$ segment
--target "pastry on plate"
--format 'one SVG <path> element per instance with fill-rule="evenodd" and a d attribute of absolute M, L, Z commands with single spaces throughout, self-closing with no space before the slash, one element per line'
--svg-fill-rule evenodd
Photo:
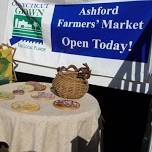
<path fill-rule="evenodd" d="M 56 100 L 56 102 L 55 100 L 53 104 L 56 108 L 67 111 L 75 110 L 79 109 L 80 105 L 81 104 L 75 101 L 69 100 Z"/>
<path fill-rule="evenodd" d="M 10 100 L 14 98 L 15 97 L 13 93 L 8 92 L 4 91 L 0 91 L 0 100 Z"/>
<path fill-rule="evenodd" d="M 49 92 L 36 92 L 32 94 L 31 97 L 35 99 L 46 100 L 50 100 L 55 98 L 55 95 L 53 93 Z"/>
<path fill-rule="evenodd" d="M 24 84 L 19 86 L 18 85 L 17 89 L 22 90 L 24 90 L 26 92 L 30 92 L 34 91 L 34 87 L 30 85 L 26 85 Z"/>
<path fill-rule="evenodd" d="M 14 89 L 12 93 L 15 95 L 23 95 L 24 94 L 24 90 L 22 89 L 15 89 L 15 91 Z"/>
<path fill-rule="evenodd" d="M 24 83 L 27 85 L 34 85 L 40 82 L 34 81 L 28 81 Z"/>
<path fill-rule="evenodd" d="M 13 103 L 12 102 L 11 107 L 12 109 L 19 112 L 34 112 L 40 110 L 40 105 L 36 103 L 29 101 L 17 101 Z"/>
<path fill-rule="evenodd" d="M 34 91 L 42 91 L 46 89 L 46 85 L 43 84 L 39 82 L 33 81 L 28 81 L 24 84 L 29 85 L 30 85 L 34 87 Z"/>

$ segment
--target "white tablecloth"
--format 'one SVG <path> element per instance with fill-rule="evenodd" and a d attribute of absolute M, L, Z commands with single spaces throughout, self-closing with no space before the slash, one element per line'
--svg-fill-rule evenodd
<path fill-rule="evenodd" d="M 100 108 L 97 101 L 94 97 L 87 93 L 84 97 L 80 98 L 82 99 L 74 100 L 80 102 L 80 108 L 72 112 L 67 112 L 56 108 L 52 105 L 53 101 L 59 98 L 57 97 L 53 100 L 47 101 L 36 101 L 30 97 L 30 93 L 26 93 L 22 95 L 15 96 L 15 99 L 10 100 L 0 101 L 0 141 L 5 141 L 9 146 L 10 152 L 26 152 L 32 150 L 36 152 L 71 152 L 72 146 L 72 142 L 77 136 L 85 140 L 83 141 L 89 142 L 94 134 L 98 128 L 98 120 L 101 113 Z M 26 113 L 13 111 L 10 105 L 14 102 L 20 100 L 25 100 L 29 99 L 35 102 L 40 104 L 40 110 L 36 112 L 32 112 Z M 17 86 L 23 84 L 24 82 L 20 83 L 13 83 L 0 86 L 0 91 L 4 90 L 5 91 L 11 91 L 17 88 Z M 47 91 L 50 88 L 51 84 L 47 84 Z"/>

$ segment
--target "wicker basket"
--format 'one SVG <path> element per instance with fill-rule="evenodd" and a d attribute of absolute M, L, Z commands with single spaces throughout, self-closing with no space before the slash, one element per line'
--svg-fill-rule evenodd
<path fill-rule="evenodd" d="M 66 68 L 63 66 L 58 68 L 57 71 L 58 72 L 55 78 L 53 79 L 52 84 L 52 88 L 55 94 L 61 97 L 68 99 L 76 99 L 80 98 L 85 95 L 84 94 L 88 92 L 89 86 L 87 79 L 90 77 L 91 72 L 87 64 L 83 64 L 85 67 L 77 69 L 77 67 L 73 65 L 71 65 L 67 68 Z M 69 69 L 73 69 L 72 71 Z"/>

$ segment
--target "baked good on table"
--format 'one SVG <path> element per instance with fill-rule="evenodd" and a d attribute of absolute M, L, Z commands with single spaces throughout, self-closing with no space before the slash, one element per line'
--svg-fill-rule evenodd
<path fill-rule="evenodd" d="M 33 85 L 38 83 L 40 82 L 34 81 L 28 81 L 24 83 L 27 85 Z"/>
<path fill-rule="evenodd" d="M 80 105 L 81 104 L 75 101 L 69 100 L 57 100 L 55 101 L 54 101 L 53 105 L 57 108 L 62 110 L 69 111 L 79 109 Z"/>
<path fill-rule="evenodd" d="M 24 94 L 24 90 L 22 89 L 15 89 L 15 91 L 14 89 L 12 93 L 15 95 L 23 95 Z"/>
<path fill-rule="evenodd" d="M 12 109 L 19 112 L 32 112 L 40 110 L 40 105 L 36 103 L 29 101 L 17 101 L 13 103 L 12 102 L 11 107 Z"/>
<path fill-rule="evenodd" d="M 34 87 L 34 91 L 42 91 L 46 89 L 46 85 L 39 83 L 41 82 L 32 81 L 28 81 L 24 84 L 29 85 L 30 85 Z"/>
<path fill-rule="evenodd" d="M 46 100 L 50 100 L 55 98 L 55 95 L 53 93 L 49 92 L 36 92 L 32 94 L 31 97 L 35 99 Z"/>
<path fill-rule="evenodd" d="M 34 91 L 34 87 L 30 85 L 23 85 L 25 84 L 18 86 L 17 89 L 24 90 L 26 92 L 30 92 Z"/>
<path fill-rule="evenodd" d="M 0 91 L 0 100 L 10 100 L 14 98 L 15 97 L 13 93 L 2 91 Z"/>

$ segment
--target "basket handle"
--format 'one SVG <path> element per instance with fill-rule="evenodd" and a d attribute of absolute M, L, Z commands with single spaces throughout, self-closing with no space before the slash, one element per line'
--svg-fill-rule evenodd
<path fill-rule="evenodd" d="M 91 71 L 88 65 L 87 64 L 87 63 L 82 64 L 86 67 L 82 67 L 78 69 L 78 78 L 87 79 L 89 79 L 91 74 Z"/>
<path fill-rule="evenodd" d="M 61 72 L 59 73 L 65 72 L 69 72 L 67 71 L 73 72 L 71 71 L 76 72 L 77 72 L 77 77 L 86 80 L 84 79 L 89 79 L 91 74 L 91 71 L 88 65 L 87 64 L 87 63 L 82 64 L 86 67 L 82 67 L 78 69 L 75 65 L 69 65 L 67 68 L 63 66 L 57 68 L 57 72 Z M 69 70 L 72 69 L 74 70 Z"/>
<path fill-rule="evenodd" d="M 65 71 L 72 71 L 73 68 L 74 71 L 72 72 L 78 72 L 78 70 L 76 66 L 74 65 L 69 65 L 67 68 L 63 66 L 57 68 L 57 72 L 65 72 L 63 71 L 67 72 Z M 71 69 L 72 70 L 70 70 L 70 69 Z"/>

